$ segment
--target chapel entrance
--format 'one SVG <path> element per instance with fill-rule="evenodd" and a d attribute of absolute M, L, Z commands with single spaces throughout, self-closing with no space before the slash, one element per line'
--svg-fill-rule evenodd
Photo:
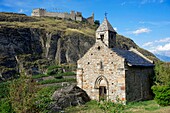
<path fill-rule="evenodd" d="M 99 100 L 106 100 L 107 98 L 107 93 L 106 86 L 99 86 Z"/>

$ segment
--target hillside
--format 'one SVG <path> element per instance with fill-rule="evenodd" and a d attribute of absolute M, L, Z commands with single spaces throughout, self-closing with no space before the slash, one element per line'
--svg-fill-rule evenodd
<path fill-rule="evenodd" d="M 37 74 L 46 72 L 46 67 L 52 64 L 58 63 L 75 64 L 77 60 L 83 56 L 87 51 L 95 42 L 95 31 L 98 26 L 93 26 L 84 22 L 80 22 L 68 20 L 63 20 L 59 18 L 55 18 L 43 17 L 39 18 L 35 17 L 29 17 L 25 15 L 21 14 L 7 13 L 0 13 L 0 72 L 0 81 L 15 78 L 17 73 L 25 71 L 27 75 L 33 74 Z M 149 58 L 153 60 L 158 60 L 153 54 L 141 48 L 137 45 L 132 40 L 121 35 L 117 35 L 117 47 L 123 49 L 128 49 L 131 47 L 135 48 Z"/>

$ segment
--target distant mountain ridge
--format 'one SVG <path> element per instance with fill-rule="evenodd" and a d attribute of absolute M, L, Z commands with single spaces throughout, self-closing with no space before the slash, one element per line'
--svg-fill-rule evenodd
<path fill-rule="evenodd" d="M 170 62 L 170 57 L 158 54 L 155 54 L 155 56 L 159 58 L 161 60 L 165 62 Z"/>

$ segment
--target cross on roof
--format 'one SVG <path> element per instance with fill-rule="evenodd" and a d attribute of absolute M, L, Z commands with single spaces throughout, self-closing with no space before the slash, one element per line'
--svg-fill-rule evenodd
<path fill-rule="evenodd" d="M 106 19 L 107 18 L 107 14 L 109 13 L 105 12 L 104 14 Z"/>

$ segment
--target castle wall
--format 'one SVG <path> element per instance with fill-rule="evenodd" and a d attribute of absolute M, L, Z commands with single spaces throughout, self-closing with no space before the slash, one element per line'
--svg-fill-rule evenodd
<path fill-rule="evenodd" d="M 80 17 L 76 16 L 76 21 L 82 21 L 82 17 Z"/>
<path fill-rule="evenodd" d="M 106 95 L 108 100 L 110 99 L 111 100 L 115 102 L 118 97 L 120 100 L 124 101 L 126 100 L 125 93 L 125 77 L 124 60 L 123 58 L 119 56 L 111 50 L 100 41 L 101 42 L 96 42 L 94 46 L 78 61 L 77 80 L 77 85 L 87 92 L 91 99 L 99 100 L 99 88 L 98 86 L 105 84 L 107 91 Z M 104 80 L 105 81 L 100 81 L 100 79 Z M 99 77 L 99 81 L 98 79 Z"/>
<path fill-rule="evenodd" d="M 57 17 L 65 19 L 70 19 L 76 21 L 74 20 L 79 21 L 83 21 L 83 17 L 81 12 L 76 12 L 76 13 L 73 11 L 72 11 L 69 13 L 62 13 L 52 12 L 48 12 L 44 9 L 38 8 L 40 9 L 34 9 L 31 14 L 31 16 L 36 16 L 41 17 L 42 16 L 53 17 Z M 94 24 L 94 21 L 93 22 Z"/>
<path fill-rule="evenodd" d="M 149 76 L 153 75 L 154 74 L 153 67 L 131 67 L 127 66 L 126 77 L 126 95 L 127 101 L 134 101 L 145 100 L 152 99 L 151 86 L 151 81 Z"/>
<path fill-rule="evenodd" d="M 94 25 L 94 18 L 92 17 L 88 17 L 90 18 L 87 18 L 88 23 L 91 23 L 89 24 Z"/>

